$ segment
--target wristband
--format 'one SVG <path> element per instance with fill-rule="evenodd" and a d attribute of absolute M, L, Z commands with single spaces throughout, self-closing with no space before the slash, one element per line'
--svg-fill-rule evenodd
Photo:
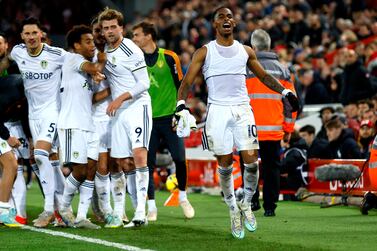
<path fill-rule="evenodd" d="M 289 92 L 293 92 L 289 89 L 284 89 L 281 94 L 284 96 L 286 96 Z"/>
<path fill-rule="evenodd" d="M 181 105 L 185 105 L 185 100 L 179 100 L 177 103 L 176 107 L 180 106 Z"/>

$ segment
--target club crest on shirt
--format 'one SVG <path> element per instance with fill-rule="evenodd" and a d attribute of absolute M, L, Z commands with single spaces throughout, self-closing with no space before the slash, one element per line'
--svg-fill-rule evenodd
<path fill-rule="evenodd" d="M 46 60 L 42 60 L 41 63 L 40 62 L 42 68 L 45 69 L 47 68 L 48 62 Z"/>
<path fill-rule="evenodd" d="M 2 142 L 1 146 L 2 148 L 6 148 L 7 145 L 6 142 Z"/>
<path fill-rule="evenodd" d="M 76 160 L 79 156 L 79 152 L 75 151 L 74 153 L 73 151 L 73 156 Z"/>
<path fill-rule="evenodd" d="M 160 68 L 162 68 L 164 64 L 164 61 L 162 60 L 158 60 L 157 62 L 157 66 Z"/>

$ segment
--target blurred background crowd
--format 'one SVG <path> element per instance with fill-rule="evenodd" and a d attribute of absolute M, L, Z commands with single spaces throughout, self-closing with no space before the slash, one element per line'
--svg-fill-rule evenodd
<path fill-rule="evenodd" d="M 34 16 L 40 19 L 53 44 L 64 47 L 64 35 L 75 24 L 89 24 L 92 18 L 105 6 L 118 7 L 124 12 L 127 22 L 125 29 L 126 36 L 130 37 L 132 26 L 143 20 L 155 23 L 158 29 L 158 45 L 176 52 L 180 57 L 184 74 L 187 69 L 194 51 L 214 38 L 214 32 L 211 22 L 211 14 L 216 7 L 223 4 L 230 7 L 238 24 L 235 33 L 235 38 L 242 43 L 249 45 L 251 33 L 258 28 L 266 30 L 272 38 L 272 48 L 279 55 L 280 59 L 291 71 L 294 76 L 296 89 L 302 105 L 340 103 L 344 106 L 337 111 L 333 108 L 329 108 L 332 114 L 336 113 L 341 119 L 342 125 L 353 130 L 353 137 L 361 147 L 360 137 L 364 137 L 363 127 L 372 128 L 370 138 L 376 133 L 377 89 L 377 0 L 254 0 L 250 1 L 234 0 L 223 1 L 213 0 L 195 0 L 124 1 L 108 0 L 86 1 L 31 0 L 23 1 L 0 0 L 0 30 L 7 36 L 11 46 L 19 42 L 19 22 L 27 16 Z M 189 104 L 198 122 L 202 122 L 205 117 L 207 93 L 206 87 L 200 75 L 192 86 Z M 321 115 L 322 121 L 325 125 L 327 117 Z"/>

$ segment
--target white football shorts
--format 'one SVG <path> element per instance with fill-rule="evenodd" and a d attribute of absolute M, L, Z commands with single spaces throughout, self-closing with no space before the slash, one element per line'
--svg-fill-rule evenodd
<path fill-rule="evenodd" d="M 99 153 L 103 153 L 108 152 L 111 147 L 111 124 L 110 120 L 105 120 L 107 121 L 94 121 L 95 129 L 97 134 L 99 138 Z"/>
<path fill-rule="evenodd" d="M 220 105 L 210 104 L 207 109 L 207 117 L 202 136 L 203 149 L 211 150 L 216 155 L 226 155 L 233 152 L 233 147 L 236 147 L 237 151 L 259 149 L 259 144 L 257 138 L 257 132 L 253 112 L 250 104 L 225 106 Z"/>
<path fill-rule="evenodd" d="M 57 127 L 58 113 L 49 113 L 42 119 L 29 119 L 29 124 L 34 144 L 38 141 L 45 141 L 51 143 L 52 145 L 57 138 Z"/>
<path fill-rule="evenodd" d="M 60 129 L 59 127 L 58 132 L 60 144 L 60 152 L 59 157 L 64 166 L 70 163 L 84 164 L 88 164 L 88 158 L 98 161 L 98 156 L 99 140 L 97 135 L 95 132 L 85 131 L 78 129 Z"/>
<path fill-rule="evenodd" d="M 116 158 L 123 158 L 132 157 L 132 149 L 143 147 L 148 149 L 149 143 L 152 127 L 152 114 L 151 105 L 144 104 L 146 105 L 138 105 L 133 107 L 129 107 L 125 109 L 119 109 L 116 113 L 111 122 L 112 123 L 111 152 L 111 157 Z"/>

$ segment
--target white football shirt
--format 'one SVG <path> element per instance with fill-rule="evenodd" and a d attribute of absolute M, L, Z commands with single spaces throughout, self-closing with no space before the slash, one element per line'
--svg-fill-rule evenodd
<path fill-rule="evenodd" d="M 242 44 L 235 40 L 231 46 L 220 46 L 215 40 L 205 45 L 207 48 L 207 52 L 204 64 L 202 70 L 208 89 L 208 104 L 227 105 L 232 105 L 249 104 L 249 98 L 246 86 L 246 74 L 247 62 L 249 57 L 245 49 Z"/>
<path fill-rule="evenodd" d="M 134 42 L 127 38 L 123 38 L 122 42 L 118 47 L 114 49 L 110 49 L 106 46 L 105 50 L 107 55 L 107 60 L 105 68 L 105 74 L 110 84 L 112 95 L 112 99 L 114 100 L 122 94 L 133 90 L 137 82 L 136 81 L 133 72 L 140 70 L 145 70 L 147 75 L 147 70 L 143 52 Z M 150 97 L 147 89 L 138 96 L 124 102 L 120 108 L 127 108 L 134 105 L 139 104 L 150 104 Z"/>
<path fill-rule="evenodd" d="M 66 51 L 60 48 L 54 47 L 44 44 L 42 50 L 38 55 L 34 56 L 29 55 L 25 43 L 14 46 L 10 54 L 10 58 L 16 62 L 22 75 L 25 90 L 25 94 L 28 100 L 29 114 L 29 119 L 40 119 L 50 112 L 57 113 L 59 110 L 59 99 L 58 101 L 59 88 L 61 80 L 61 68 L 63 64 L 66 52 Z"/>
<path fill-rule="evenodd" d="M 106 110 L 112 99 L 110 95 L 109 97 L 106 98 L 97 103 L 93 104 L 92 108 L 93 120 L 96 121 L 106 121 L 110 120 L 110 117 L 106 114 Z M 109 87 L 109 85 L 108 80 L 104 80 L 97 84 L 93 84 L 93 87 L 94 93 L 101 91 Z"/>
<path fill-rule="evenodd" d="M 90 131 L 94 132 L 94 128 L 92 116 L 92 99 L 93 91 L 91 77 L 89 74 L 81 71 L 81 67 L 84 62 L 88 62 L 82 55 L 68 52 L 65 58 L 62 70 L 62 81 L 60 90 L 61 106 L 57 127 L 60 129 L 79 129 L 85 131 Z"/>
<path fill-rule="evenodd" d="M 92 116 L 94 121 L 109 121 L 110 117 L 106 114 L 106 110 L 112 99 L 111 96 L 110 96 L 98 102 L 93 104 L 92 109 Z M 93 85 L 93 92 L 96 93 L 101 91 L 109 87 L 110 87 L 110 85 L 107 79 L 103 80 L 99 84 L 93 83 L 94 81 L 92 80 Z M 92 62 L 97 62 L 98 60 L 97 56 L 99 51 L 96 48 L 96 52 Z"/>

